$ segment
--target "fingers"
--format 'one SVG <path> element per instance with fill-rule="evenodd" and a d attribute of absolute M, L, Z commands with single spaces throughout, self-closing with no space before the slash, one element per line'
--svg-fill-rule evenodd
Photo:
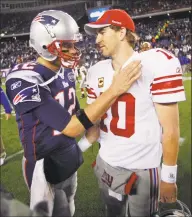
<path fill-rule="evenodd" d="M 140 60 L 136 60 L 134 61 L 133 61 L 127 65 L 127 66 L 122 69 L 121 68 L 121 72 L 124 72 L 131 73 L 131 71 L 138 67 L 140 64 L 141 66 L 141 61 Z"/>
<path fill-rule="evenodd" d="M 113 83 L 114 89 L 116 89 L 116 94 L 119 95 L 120 95 L 128 90 L 133 83 L 141 76 L 141 70 L 142 66 L 141 65 L 141 61 L 134 61 L 132 62 L 118 73 L 117 72 L 114 76 Z"/>
<path fill-rule="evenodd" d="M 177 193 L 175 192 L 176 193 L 171 192 L 173 193 L 169 192 L 171 193 L 165 192 L 163 193 L 161 193 L 160 197 L 160 201 L 163 203 L 175 203 L 177 199 Z"/>
<path fill-rule="evenodd" d="M 161 197 L 160 201 L 163 203 L 174 203 L 178 200 L 177 199 L 176 197 L 168 197 L 164 196 L 166 197 Z"/>
<path fill-rule="evenodd" d="M 130 81 L 130 83 L 134 82 L 136 80 L 141 76 L 141 72 L 142 66 L 143 65 L 139 64 L 134 68 L 133 68 L 131 72 L 128 74 L 127 73 L 128 78 Z"/>
<path fill-rule="evenodd" d="M 176 183 L 168 183 L 161 181 L 160 188 L 160 201 L 163 203 L 172 203 L 176 202 L 177 198 L 177 187 Z"/>

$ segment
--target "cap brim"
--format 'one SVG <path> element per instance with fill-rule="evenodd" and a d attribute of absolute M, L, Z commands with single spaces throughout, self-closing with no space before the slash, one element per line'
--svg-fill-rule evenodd
<path fill-rule="evenodd" d="M 89 35 L 95 35 L 97 33 L 97 29 L 103 28 L 112 25 L 110 24 L 103 24 L 89 23 L 90 24 L 85 24 L 84 28 L 85 32 Z"/>

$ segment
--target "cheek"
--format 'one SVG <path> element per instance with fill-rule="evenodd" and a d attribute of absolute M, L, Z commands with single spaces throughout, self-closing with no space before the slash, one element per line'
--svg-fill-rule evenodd
<path fill-rule="evenodd" d="M 110 50 L 112 50 L 116 49 L 117 44 L 117 40 L 114 39 L 116 38 L 110 38 L 109 40 L 108 38 L 108 43 Z"/>

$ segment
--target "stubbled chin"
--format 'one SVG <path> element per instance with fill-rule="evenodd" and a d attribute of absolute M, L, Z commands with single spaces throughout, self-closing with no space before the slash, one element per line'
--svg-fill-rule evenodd
<path fill-rule="evenodd" d="M 107 52 L 102 52 L 102 54 L 105 58 L 106 57 L 108 56 Z"/>
<path fill-rule="evenodd" d="M 61 62 L 63 66 L 69 68 L 73 68 L 74 62 L 75 61 L 64 61 L 61 57 Z"/>

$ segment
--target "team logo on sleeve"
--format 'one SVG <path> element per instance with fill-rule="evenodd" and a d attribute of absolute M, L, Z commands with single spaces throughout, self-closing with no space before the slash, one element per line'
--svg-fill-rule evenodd
<path fill-rule="evenodd" d="M 22 90 L 15 96 L 13 100 L 13 104 L 16 105 L 21 102 L 33 101 L 40 102 L 41 100 L 39 93 L 39 88 L 37 84 L 34 85 L 30 87 L 28 87 Z"/>
<path fill-rule="evenodd" d="M 104 77 L 100 77 L 102 78 L 98 78 L 98 87 L 101 88 L 104 86 Z"/>

